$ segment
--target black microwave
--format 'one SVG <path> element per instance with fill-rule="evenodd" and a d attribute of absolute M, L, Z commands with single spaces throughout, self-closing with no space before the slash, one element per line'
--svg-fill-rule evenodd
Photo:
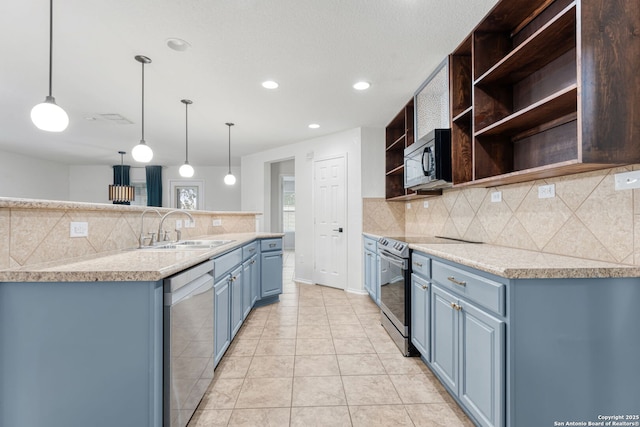
<path fill-rule="evenodd" d="M 404 184 L 405 188 L 417 190 L 422 189 L 431 189 L 442 188 L 451 186 L 452 175 L 451 144 L 451 133 L 450 129 L 435 129 L 404 150 Z"/>

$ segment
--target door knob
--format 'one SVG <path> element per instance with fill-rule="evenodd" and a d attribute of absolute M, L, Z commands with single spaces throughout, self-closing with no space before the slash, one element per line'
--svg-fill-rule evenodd
<path fill-rule="evenodd" d="M 339 229 L 334 229 L 332 230 L 338 232 L 342 233 L 343 232 L 343 228 L 341 227 L 337 228 Z"/>

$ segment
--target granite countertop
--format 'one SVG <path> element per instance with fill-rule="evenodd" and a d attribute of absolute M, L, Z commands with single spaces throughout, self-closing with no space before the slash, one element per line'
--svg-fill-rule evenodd
<path fill-rule="evenodd" d="M 61 282 L 126 281 L 158 281 L 220 254 L 224 253 L 257 239 L 276 237 L 282 237 L 283 233 L 242 233 L 238 234 L 226 234 L 211 236 L 199 236 L 197 240 L 211 239 L 216 240 L 234 240 L 230 243 L 214 248 L 181 250 L 161 249 L 132 249 L 106 252 L 89 256 L 32 265 L 15 268 L 0 270 L 0 282 Z"/>
<path fill-rule="evenodd" d="M 640 266 L 599 261 L 500 246 L 488 244 L 455 243 L 457 244 L 409 244 L 411 249 L 435 256 L 486 272 L 510 279 L 584 278 L 607 278 L 640 277 Z"/>

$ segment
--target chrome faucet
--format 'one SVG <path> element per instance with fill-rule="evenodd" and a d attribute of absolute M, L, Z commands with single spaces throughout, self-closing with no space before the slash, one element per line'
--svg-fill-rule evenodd
<path fill-rule="evenodd" d="M 155 212 L 158 216 L 162 217 L 162 216 L 158 210 L 154 208 L 147 208 L 142 212 L 141 217 L 141 223 L 139 241 L 139 248 L 145 247 L 144 246 L 144 239 L 145 241 L 144 232 L 144 216 L 147 212 L 151 212 L 151 211 Z M 150 241 L 150 245 L 154 245 L 154 241 L 155 233 L 151 233 Z"/>
<path fill-rule="evenodd" d="M 160 240 L 160 237 L 163 233 L 163 224 L 165 219 L 172 214 L 179 213 L 185 214 L 189 217 L 191 221 L 195 221 L 191 214 L 186 211 L 182 210 L 172 210 L 164 215 L 161 219 L 159 224 L 158 231 L 158 240 Z M 177 235 L 177 241 L 181 240 L 180 239 L 180 234 L 176 229 Z"/>

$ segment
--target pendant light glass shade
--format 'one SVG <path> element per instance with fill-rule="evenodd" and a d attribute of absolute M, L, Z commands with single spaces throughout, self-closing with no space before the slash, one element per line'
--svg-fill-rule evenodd
<path fill-rule="evenodd" d="M 228 163 L 228 173 L 224 178 L 224 183 L 227 185 L 234 185 L 236 181 L 236 177 L 232 174 L 231 170 L 230 157 L 230 132 L 231 126 L 234 126 L 234 123 L 225 123 L 228 127 L 229 131 L 228 146 L 229 157 L 228 158 L 229 162 Z"/>
<path fill-rule="evenodd" d="M 52 95 L 52 61 L 53 39 L 53 0 L 50 0 L 50 12 L 49 53 L 49 93 L 44 102 L 36 105 L 31 111 L 31 120 L 38 129 L 51 132 L 60 132 L 65 130 L 70 122 L 67 113 L 61 107 L 56 104 L 55 99 Z"/>
<path fill-rule="evenodd" d="M 148 146 L 144 140 L 141 140 L 139 144 L 135 146 L 132 150 L 132 155 L 135 160 L 142 163 L 146 163 L 150 162 L 153 157 L 153 153 L 152 149 Z"/>
<path fill-rule="evenodd" d="M 120 180 L 120 184 L 109 185 L 108 189 L 109 195 L 109 200 L 115 203 L 121 203 L 130 202 L 135 200 L 135 187 L 128 185 L 124 185 L 124 180 L 123 157 L 126 152 L 122 151 L 117 152 L 121 155 Z"/>
<path fill-rule="evenodd" d="M 152 62 L 150 58 L 140 55 L 135 56 L 135 60 L 141 63 L 142 67 L 142 117 L 141 122 L 142 136 L 139 144 L 132 149 L 132 155 L 135 161 L 143 163 L 147 163 L 151 161 L 153 157 L 153 152 L 151 148 L 146 144 L 144 137 L 144 65 Z"/>
<path fill-rule="evenodd" d="M 193 177 L 194 173 L 194 168 L 189 164 L 188 159 L 188 105 L 192 104 L 192 100 L 184 99 L 180 101 L 185 105 L 185 163 L 179 168 L 179 172 L 180 176 L 187 178 Z"/>

